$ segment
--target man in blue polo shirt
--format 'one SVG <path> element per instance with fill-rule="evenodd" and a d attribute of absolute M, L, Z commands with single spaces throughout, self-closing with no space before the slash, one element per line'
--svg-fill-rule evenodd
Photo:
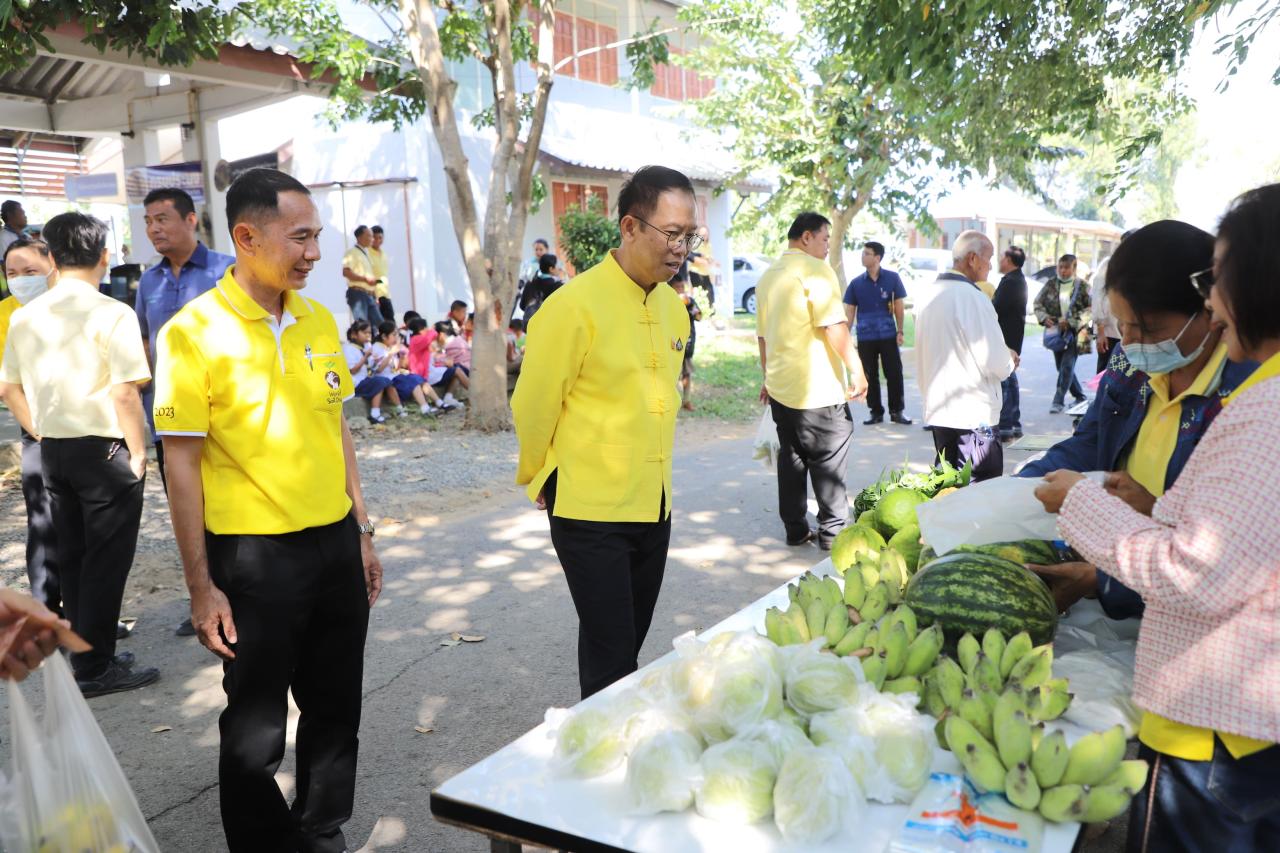
<path fill-rule="evenodd" d="M 192 197 L 182 189 L 162 188 L 150 192 L 144 199 L 146 234 L 156 251 L 163 257 L 162 261 L 142 274 L 136 295 L 135 308 L 152 372 L 155 376 L 156 341 L 161 328 L 187 303 L 215 286 L 235 258 L 210 250 L 197 239 L 197 218 Z M 158 467 L 167 492 L 162 441 L 155 435 L 152 409 L 153 385 L 148 385 L 144 395 L 144 410 L 154 438 Z M 195 635 L 188 618 L 176 629 L 179 636 Z"/>
<path fill-rule="evenodd" d="M 890 419 L 895 424 L 910 425 L 912 420 L 904 416 L 904 387 L 900 347 L 903 342 L 905 289 L 898 273 L 881 268 L 885 249 L 881 243 L 870 241 L 863 246 L 862 263 L 867 271 L 851 280 L 844 297 L 845 310 L 850 326 L 856 326 L 857 348 L 868 383 L 867 402 L 871 415 L 863 424 L 870 425 L 883 423 L 885 411 L 881 396 L 879 377 L 881 366 L 887 382 Z"/>

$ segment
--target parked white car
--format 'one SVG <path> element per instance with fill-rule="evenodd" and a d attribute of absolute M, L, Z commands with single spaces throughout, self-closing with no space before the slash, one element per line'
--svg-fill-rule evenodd
<path fill-rule="evenodd" d="M 735 306 L 741 307 L 746 312 L 754 315 L 756 311 L 755 287 L 758 281 L 765 270 L 773 263 L 774 259 L 761 255 L 753 254 L 735 255 L 733 271 Z"/>

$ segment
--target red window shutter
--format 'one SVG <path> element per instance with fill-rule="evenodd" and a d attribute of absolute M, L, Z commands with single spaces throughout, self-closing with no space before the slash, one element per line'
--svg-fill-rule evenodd
<path fill-rule="evenodd" d="M 601 206 L 599 210 L 607 216 L 609 212 L 608 201 L 608 191 L 607 186 L 601 185 L 593 185 L 588 188 L 589 195 L 598 198 Z"/>
<path fill-rule="evenodd" d="M 684 96 L 685 100 L 695 100 L 701 97 L 700 77 L 693 69 L 683 68 Z"/>
<path fill-rule="evenodd" d="M 613 47 L 601 51 L 599 65 L 599 82 L 605 85 L 616 85 L 619 79 L 618 64 L 618 47 Z M 599 44 L 604 45 L 612 44 L 618 40 L 617 29 L 598 24 L 597 28 L 599 40 Z"/>
<path fill-rule="evenodd" d="M 555 15 L 555 38 L 554 55 L 556 64 L 574 55 L 574 35 L 575 19 L 569 15 Z M 576 63 L 571 61 L 559 69 L 559 73 L 572 77 L 577 76 Z"/>
<path fill-rule="evenodd" d="M 556 246 L 555 253 L 570 276 L 575 273 L 560 242 L 561 237 L 560 222 L 561 216 L 571 209 L 582 209 L 584 201 L 584 189 L 583 185 L 560 182 L 552 182 L 553 213 L 555 221 Z"/>
<path fill-rule="evenodd" d="M 576 51 L 581 52 L 597 46 L 597 28 L 595 23 L 584 19 L 578 19 L 576 23 L 577 37 Z M 599 53 L 592 53 L 578 57 L 577 62 L 579 79 L 595 82 L 599 82 L 598 66 L 599 62 Z"/>

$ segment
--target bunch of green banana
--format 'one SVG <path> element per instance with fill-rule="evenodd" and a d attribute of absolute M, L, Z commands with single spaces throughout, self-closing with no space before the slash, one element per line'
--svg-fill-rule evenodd
<path fill-rule="evenodd" d="M 963 710 L 948 714 L 943 725 L 944 737 L 969 778 L 979 790 L 1003 793 L 1014 806 L 1028 811 L 1037 810 L 1049 821 L 1099 822 L 1112 819 L 1125 811 L 1132 797 L 1145 785 L 1149 765 L 1144 760 L 1124 760 L 1126 737 L 1121 726 L 1085 735 L 1070 749 L 1061 730 L 1045 734 L 1043 723 L 1033 725 L 1025 710 L 1027 701 L 1016 685 L 1011 685 L 999 698 L 992 714 L 978 722 Z"/>
<path fill-rule="evenodd" d="M 1023 710 L 1031 722 L 1045 722 L 1057 719 L 1067 710 L 1071 700 L 1067 679 L 1052 679 L 1052 646 L 1033 647 L 1028 634 L 1024 631 L 1006 640 L 997 628 L 987 629 L 981 641 L 966 632 L 957 643 L 955 659 L 943 654 L 922 680 L 922 708 L 940 720 L 947 711 L 961 713 L 963 704 L 971 722 L 980 714 L 974 702 L 984 705 L 989 716 L 1007 689 L 1015 687 L 1025 705 Z"/>
<path fill-rule="evenodd" d="M 843 574 L 847 582 L 851 575 L 859 576 L 865 589 L 870 590 L 881 582 L 889 586 L 890 604 L 898 604 L 901 600 L 902 591 L 911 577 L 904 557 L 894 549 L 885 548 L 876 553 L 865 553 Z"/>

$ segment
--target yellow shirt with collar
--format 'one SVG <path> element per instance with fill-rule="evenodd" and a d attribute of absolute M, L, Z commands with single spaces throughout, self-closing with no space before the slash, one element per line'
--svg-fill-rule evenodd
<path fill-rule="evenodd" d="M 342 402 L 355 393 L 333 316 L 323 306 L 291 289 L 284 294 L 284 314 L 279 322 L 248 296 L 235 279 L 233 265 L 215 287 L 187 304 L 159 333 L 154 418 L 158 436 L 204 436 L 201 464 L 206 529 L 215 534 L 277 534 L 330 524 L 343 518 L 350 511 L 342 437 Z"/>
<path fill-rule="evenodd" d="M 1186 391 L 1171 399 L 1168 373 L 1149 376 L 1150 397 L 1146 412 L 1124 470 L 1156 498 L 1163 495 L 1169 461 L 1175 449 L 1182 416 L 1182 402 L 1187 395 L 1205 396 L 1214 392 L 1220 382 L 1227 355 L 1226 345 L 1221 343 Z M 1184 724 L 1146 711 L 1141 721 L 1138 736 L 1141 742 L 1159 752 L 1186 760 L 1207 761 L 1213 757 L 1215 733 L 1234 757 L 1240 758 L 1266 748 L 1272 744 L 1242 736 Z"/>
<path fill-rule="evenodd" d="M 607 522 L 658 522 L 660 505 L 670 515 L 672 463 L 676 414 L 680 404 L 677 383 L 690 333 L 689 315 L 680 297 L 663 282 L 647 293 L 624 272 L 611 251 L 602 262 L 572 279 L 548 298 L 530 322 L 522 369 L 511 402 L 520 449 L 516 483 L 528 485 L 527 494 L 534 501 L 552 472 L 558 471 L 554 512 L 558 517 Z"/>
<path fill-rule="evenodd" d="M 344 254 L 342 260 L 342 267 L 349 270 L 358 276 L 365 277 L 375 277 L 370 251 L 357 245 L 347 250 Z M 376 287 L 364 281 L 353 281 L 344 277 L 345 285 L 352 287 L 372 293 Z"/>
<path fill-rule="evenodd" d="M 790 249 L 761 276 L 756 286 L 757 308 L 757 335 L 765 341 L 765 385 L 771 398 L 791 409 L 811 409 L 842 404 L 846 401 L 846 371 L 842 360 L 827 343 L 824 327 L 847 322 L 843 302 L 843 292 L 835 272 L 827 262 L 795 249 Z"/>
<path fill-rule="evenodd" d="M 0 301 L 0 353 L 3 353 L 8 334 L 13 313 L 21 306 L 16 297 L 11 295 Z"/>
<path fill-rule="evenodd" d="M 101 293 L 96 286 L 64 274 L 50 290 L 12 312 L 0 373 L 1 382 L 23 386 L 36 432 L 43 437 L 56 438 L 102 437 L 120 439 L 124 436 L 111 396 L 112 386 L 142 382 L 151 378 L 136 314 L 125 304 Z"/>
<path fill-rule="evenodd" d="M 374 287 L 375 295 L 380 298 L 390 298 L 390 292 L 387 280 L 388 276 L 388 265 L 385 253 L 380 249 L 369 247 L 368 255 L 373 275 L 378 280 Z"/>

